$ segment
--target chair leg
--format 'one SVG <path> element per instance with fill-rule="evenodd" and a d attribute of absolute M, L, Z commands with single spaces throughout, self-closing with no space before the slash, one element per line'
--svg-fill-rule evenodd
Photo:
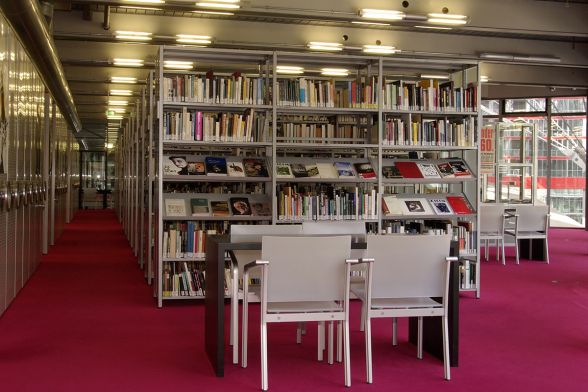
<path fill-rule="evenodd" d="M 373 382 L 372 365 L 372 358 L 371 335 L 371 320 L 369 316 L 366 316 L 365 329 L 365 333 L 366 359 L 366 382 L 371 384 Z"/>
<path fill-rule="evenodd" d="M 393 346 L 397 346 L 398 344 L 397 336 L 398 332 L 398 319 L 395 317 L 393 317 L 392 320 L 392 342 Z"/>
<path fill-rule="evenodd" d="M 344 350 L 343 360 L 344 362 L 345 386 L 350 387 L 351 385 L 350 359 L 350 349 L 349 326 L 349 320 L 345 318 L 343 328 L 343 332 L 344 344 L 343 342 Z"/>
<path fill-rule="evenodd" d="M 305 336 L 307 331 L 306 324 L 306 322 L 303 322 L 301 323 L 302 327 L 302 336 Z"/>
<path fill-rule="evenodd" d="M 485 242 L 484 246 L 485 250 L 485 258 L 486 262 L 488 260 L 489 252 L 489 240 L 487 239 L 483 242 Z"/>
<path fill-rule="evenodd" d="M 516 263 L 518 266 L 519 262 L 519 241 L 515 236 L 515 243 L 516 259 Z"/>
<path fill-rule="evenodd" d="M 330 323 L 329 321 L 328 340 L 328 364 L 332 365 L 333 363 L 333 349 L 334 327 L 334 323 L 332 320 Z"/>
<path fill-rule="evenodd" d="M 233 279 L 231 301 L 231 314 L 230 329 L 231 343 L 233 347 L 233 364 L 238 364 L 239 349 L 238 338 L 238 325 L 239 323 L 238 306 L 239 301 L 238 296 L 238 275 L 236 267 L 233 274 Z"/>
<path fill-rule="evenodd" d="M 502 238 L 501 241 L 502 258 L 502 264 L 505 265 L 505 253 L 504 238 Z"/>
<path fill-rule="evenodd" d="M 267 365 L 268 367 L 267 358 L 267 325 L 265 321 L 262 321 L 261 326 L 261 361 L 262 381 L 262 385 L 261 389 L 267 392 L 268 388 L 268 370 Z"/>
<path fill-rule="evenodd" d="M 545 255 L 547 264 L 549 264 L 550 260 L 549 259 L 548 242 L 547 236 L 544 240 Z"/>
<path fill-rule="evenodd" d="M 533 247 L 533 239 L 530 239 L 528 240 L 529 244 L 529 260 L 533 260 L 533 251 L 532 253 Z"/>
<path fill-rule="evenodd" d="M 302 338 L 302 322 L 298 322 L 297 327 L 297 333 L 296 340 L 297 344 L 301 344 Z"/>
<path fill-rule="evenodd" d="M 362 331 L 362 333 L 365 329 L 365 303 L 366 302 L 362 301 L 361 315 L 360 326 L 360 331 Z"/>
<path fill-rule="evenodd" d="M 495 241 L 496 260 L 497 262 L 499 259 L 499 240 L 497 239 L 493 240 Z"/>
<path fill-rule="evenodd" d="M 422 360 L 423 356 L 423 342 L 422 344 L 423 336 L 423 317 L 418 317 L 418 328 L 417 349 L 417 358 Z"/>
<path fill-rule="evenodd" d="M 446 380 L 450 380 L 450 367 L 449 346 L 448 323 L 447 317 L 446 315 L 442 317 L 443 339 L 443 343 L 444 365 L 444 376 Z"/>
<path fill-rule="evenodd" d="M 323 357 L 325 344 L 325 325 L 323 321 L 318 322 L 318 345 L 317 343 L 318 348 L 317 357 L 318 361 L 323 361 Z"/>
<path fill-rule="evenodd" d="M 248 283 L 244 277 L 243 282 L 243 298 L 242 321 L 242 337 L 241 342 L 242 340 L 241 366 L 246 369 L 247 365 L 247 353 L 248 331 Z"/>
<path fill-rule="evenodd" d="M 341 363 L 343 360 L 343 354 L 342 350 L 343 342 L 343 326 L 341 321 L 338 321 L 337 324 L 337 362 Z"/>

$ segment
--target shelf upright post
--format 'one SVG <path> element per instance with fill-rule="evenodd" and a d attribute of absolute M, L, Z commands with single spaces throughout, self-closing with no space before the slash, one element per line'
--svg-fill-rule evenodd
<path fill-rule="evenodd" d="M 139 129 L 140 129 L 139 138 L 140 142 L 139 157 L 139 161 L 140 169 L 138 173 L 139 189 L 138 195 L 140 208 L 139 211 L 140 215 L 139 222 L 139 229 L 140 237 L 138 242 L 139 244 L 139 252 L 140 268 L 144 270 L 145 262 L 145 254 L 144 250 L 145 242 L 145 198 L 144 194 L 145 190 L 145 88 L 143 88 L 141 93 L 140 110 L 140 117 L 141 119 Z"/>
<path fill-rule="evenodd" d="M 378 161 L 377 168 L 378 166 L 377 179 L 378 179 L 377 186 L 377 205 L 378 225 L 377 230 L 379 235 L 383 227 L 382 201 L 383 195 L 382 165 L 383 144 L 383 103 L 384 99 L 383 92 L 383 80 L 384 76 L 383 71 L 383 58 L 379 56 L 378 63 L 378 136 Z"/>
<path fill-rule="evenodd" d="M 474 193 L 476 196 L 476 242 L 475 246 L 476 256 L 476 298 L 480 299 L 480 269 L 481 265 L 480 260 L 481 260 L 480 253 L 480 241 L 479 237 L 480 229 L 480 180 L 481 167 L 480 150 L 480 132 L 482 125 L 483 118 L 481 109 L 481 69 L 478 61 L 476 65 L 477 86 L 476 91 L 476 106 L 474 109 L 477 113 L 477 121 L 474 140 L 477 145 L 475 152 L 476 166 L 477 170 L 475 183 L 476 189 Z"/>
<path fill-rule="evenodd" d="M 157 251 L 158 264 L 157 271 L 157 305 L 160 309 L 162 307 L 163 251 L 163 246 L 162 242 L 163 234 L 163 222 L 162 218 L 163 204 L 163 172 L 162 168 L 163 140 L 163 102 L 164 98 L 163 83 L 163 67 L 164 47 L 160 45 L 159 52 L 159 56 L 157 64 L 159 85 L 159 96 L 157 102 L 158 134 L 157 136 L 158 144 L 157 150 L 158 158 L 158 162 L 157 175 L 158 179 L 157 183 L 158 207 L 157 220 L 158 224 Z"/>
<path fill-rule="evenodd" d="M 278 219 L 277 210 L 278 204 L 276 199 L 277 191 L 276 171 L 277 163 L 276 159 L 277 147 L 276 143 L 277 137 L 277 90 L 278 86 L 277 75 L 277 71 L 276 73 L 278 59 L 276 50 L 272 55 L 272 67 L 271 71 L 272 75 L 272 97 L 272 145 L 271 150 L 272 154 L 271 159 L 271 166 L 272 174 L 271 179 L 272 189 L 271 193 L 272 201 L 271 203 L 272 207 L 272 224 L 276 224 Z"/>
<path fill-rule="evenodd" d="M 152 253 L 153 235 L 153 182 L 153 133 L 153 80 L 154 72 L 150 71 L 147 83 L 147 86 L 149 94 L 148 109 L 147 140 L 146 150 L 148 163 L 147 166 L 147 219 L 147 261 L 147 281 L 150 286 L 152 284 L 153 276 Z"/>

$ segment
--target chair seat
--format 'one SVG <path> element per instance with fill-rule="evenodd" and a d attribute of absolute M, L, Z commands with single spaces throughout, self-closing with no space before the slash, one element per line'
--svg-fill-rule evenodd
<path fill-rule="evenodd" d="M 333 301 L 304 301 L 300 302 L 275 302 L 266 304 L 268 313 L 290 313 L 323 312 L 342 311 L 343 309 L 341 305 Z"/>
<path fill-rule="evenodd" d="M 431 298 L 423 297 L 418 297 L 416 298 L 372 298 L 372 309 L 405 309 L 428 308 L 441 308 L 444 306 Z"/>
<path fill-rule="evenodd" d="M 538 239 L 545 238 L 547 237 L 545 232 L 535 231 L 517 231 L 519 232 L 515 235 L 519 239 L 532 239 L 536 238 Z M 515 236 L 514 232 L 509 231 L 505 231 L 505 233 L 510 235 Z"/>
<path fill-rule="evenodd" d="M 493 239 L 501 239 L 503 238 L 503 234 L 499 232 L 484 232 L 480 233 L 480 240 Z"/>

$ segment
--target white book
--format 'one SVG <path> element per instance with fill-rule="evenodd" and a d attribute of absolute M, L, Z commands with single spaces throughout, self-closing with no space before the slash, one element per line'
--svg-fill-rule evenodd
<path fill-rule="evenodd" d="M 417 165 L 422 174 L 423 178 L 441 178 L 435 164 L 431 163 L 417 163 Z"/>
<path fill-rule="evenodd" d="M 227 162 L 227 164 L 228 176 L 235 177 L 245 177 L 244 167 L 243 166 L 242 162 Z"/>
<path fill-rule="evenodd" d="M 401 204 L 405 215 L 435 215 L 431 208 L 426 198 L 420 198 L 414 197 L 416 198 L 407 198 L 401 199 Z"/>
<path fill-rule="evenodd" d="M 402 206 L 402 201 L 395 196 L 393 195 L 388 195 L 383 197 L 383 201 L 385 205 L 386 208 L 384 209 L 385 215 L 404 215 L 404 210 Z"/>
<path fill-rule="evenodd" d="M 335 168 L 332 163 L 317 163 L 316 165 L 318 169 L 320 177 L 322 178 L 329 179 L 334 179 L 338 178 L 338 174 L 336 169 Z"/>
<path fill-rule="evenodd" d="M 184 199 L 165 199 L 164 203 L 165 205 L 166 216 L 171 217 L 183 217 L 187 215 L 186 210 L 186 203 Z"/>

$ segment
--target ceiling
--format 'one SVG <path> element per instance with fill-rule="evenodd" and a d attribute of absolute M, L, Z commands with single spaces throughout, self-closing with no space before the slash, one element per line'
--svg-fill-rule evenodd
<path fill-rule="evenodd" d="M 395 46 L 403 51 L 399 56 L 452 57 L 475 60 L 482 52 L 522 54 L 528 56 L 558 57 L 561 63 L 549 68 L 552 72 L 573 74 L 574 78 L 568 81 L 570 86 L 588 87 L 588 44 L 588 1 L 502 0 L 439 1 L 429 0 L 413 0 L 404 8 L 401 1 L 357 0 L 324 1 L 299 0 L 294 4 L 288 0 L 242 0 L 240 9 L 232 15 L 194 13 L 197 8 L 194 1 L 169 0 L 162 4 L 133 4 L 133 0 L 103 1 L 80 0 L 51 1 L 54 11 L 52 23 L 55 42 L 84 128 L 78 136 L 90 150 L 103 150 L 109 122 L 106 117 L 110 89 L 130 89 L 134 95 L 128 99 L 131 103 L 139 97 L 154 63 L 159 44 L 175 44 L 175 34 L 196 34 L 213 36 L 211 47 L 230 48 L 277 48 L 296 51 L 305 49 L 307 41 L 343 42 L 349 53 L 357 54 L 357 48 L 380 40 L 382 44 Z M 440 12 L 443 5 L 450 13 L 468 15 L 468 24 L 451 30 L 434 30 L 415 27 L 424 24 L 422 20 L 430 12 Z M 370 25 L 351 23 L 366 21 L 358 15 L 358 10 L 365 7 L 401 10 L 409 16 L 408 20 L 391 22 L 386 25 Z M 154 37 L 147 45 L 116 39 L 114 35 L 117 30 L 150 32 Z M 137 58 L 146 61 L 143 68 L 121 68 L 112 65 L 113 58 Z M 130 85 L 111 84 L 112 76 L 136 77 L 139 83 Z M 544 83 L 549 83 L 549 76 L 537 76 L 533 72 L 533 78 L 541 78 Z M 112 132 L 108 141 L 114 142 Z M 518 15 L 507 19 L 505 15 Z"/>

